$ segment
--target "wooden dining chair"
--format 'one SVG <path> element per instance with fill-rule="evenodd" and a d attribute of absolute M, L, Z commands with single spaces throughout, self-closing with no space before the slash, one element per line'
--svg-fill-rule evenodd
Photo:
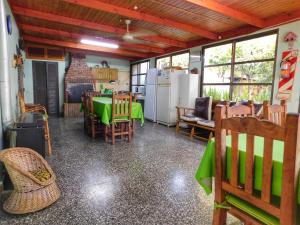
<path fill-rule="evenodd" d="M 280 104 L 276 104 L 270 105 L 269 101 L 264 101 L 263 104 L 263 118 L 281 126 L 285 126 L 286 115 L 287 111 L 287 108 L 286 101 L 281 99 Z"/>
<path fill-rule="evenodd" d="M 131 119 L 131 127 L 132 135 L 134 135 L 135 131 L 135 120 L 133 119 Z M 132 101 L 135 102 L 137 102 L 137 94 L 134 94 L 130 93 L 133 97 L 132 96 Z"/>
<path fill-rule="evenodd" d="M 105 127 L 105 141 L 107 142 L 110 135 L 112 139 L 112 144 L 115 144 L 115 137 L 118 136 L 122 136 L 120 137 L 127 136 L 128 138 L 128 142 L 131 142 L 132 132 L 131 119 L 132 99 L 132 95 L 130 94 L 123 94 L 121 95 L 113 94 L 112 99 L 112 116 L 111 123 L 110 125 Z"/>
<path fill-rule="evenodd" d="M 88 134 L 91 134 L 92 138 L 96 139 L 96 135 L 100 134 L 102 132 L 103 128 L 100 119 L 95 112 L 94 108 L 93 99 L 94 96 L 92 95 L 88 96 L 87 96 L 85 100 L 86 101 L 85 106 L 86 104 L 86 111 L 87 119 L 86 123 L 87 129 Z"/>
<path fill-rule="evenodd" d="M 217 106 L 216 111 L 216 127 L 215 134 L 216 138 L 215 179 L 215 208 L 213 216 L 213 225 L 222 225 L 226 224 L 226 220 L 227 212 L 242 220 L 246 225 L 251 224 L 269 224 L 296 225 L 297 207 L 297 193 L 296 189 L 300 166 L 300 147 L 298 143 L 300 136 L 299 130 L 300 118 L 298 114 L 287 114 L 287 126 L 283 127 L 266 120 L 259 120 L 254 117 L 240 117 L 226 118 L 226 107 L 222 106 Z M 271 201 L 271 195 L 273 141 L 274 140 L 284 141 L 284 148 L 281 197 L 279 206 Z M 259 136 L 264 138 L 263 154 L 262 189 L 258 196 L 254 188 L 254 136 Z M 238 133 L 244 133 L 247 135 L 246 148 L 246 167 L 245 184 L 241 184 L 239 178 L 239 151 L 238 149 L 239 143 Z M 226 175 L 226 130 L 231 130 L 231 174 L 229 180 Z"/>
<path fill-rule="evenodd" d="M 38 112 L 44 115 L 44 132 L 45 140 L 47 141 L 48 151 L 48 155 L 51 156 L 52 154 L 52 149 L 50 133 L 49 129 L 48 118 L 47 110 L 46 110 L 45 106 L 38 104 L 26 104 L 24 98 L 24 94 L 19 91 L 18 95 L 20 108 L 21 113 L 32 112 Z"/>
<path fill-rule="evenodd" d="M 246 105 L 242 104 L 241 104 L 230 106 L 228 101 L 225 103 L 226 111 L 226 118 L 236 117 L 240 116 L 244 117 L 249 116 L 254 116 L 254 109 L 253 102 L 249 100 Z"/>

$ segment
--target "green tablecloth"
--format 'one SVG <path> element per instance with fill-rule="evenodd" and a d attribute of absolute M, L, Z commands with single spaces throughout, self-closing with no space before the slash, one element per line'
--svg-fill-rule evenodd
<path fill-rule="evenodd" d="M 107 125 L 109 125 L 111 121 L 112 107 L 112 98 L 106 97 L 93 97 L 94 110 L 97 116 L 98 116 L 101 118 L 101 122 Z M 131 115 L 132 119 L 136 119 L 140 120 L 141 124 L 145 123 L 144 122 L 144 117 L 142 107 L 140 103 L 136 102 L 132 102 L 132 104 Z"/>
<path fill-rule="evenodd" d="M 215 173 L 215 143 L 214 139 L 209 141 L 198 169 L 196 173 L 196 179 L 199 183 L 204 189 L 207 194 L 210 194 L 212 191 L 212 178 Z M 273 158 L 272 181 L 272 194 L 276 196 L 281 196 L 282 180 L 282 167 L 284 147 L 284 143 L 280 141 L 275 140 L 273 144 Z M 261 190 L 262 186 L 263 158 L 263 145 L 264 139 L 261 137 L 255 137 L 254 150 L 255 148 L 254 171 L 254 188 L 257 190 Z M 245 183 L 246 159 L 246 134 L 239 134 L 239 181 L 243 184 Z M 226 174 L 227 178 L 230 178 L 231 172 L 231 136 L 227 136 L 226 141 L 227 150 L 226 153 Z M 298 192 L 297 201 L 300 205 L 300 176 L 298 182 Z"/>

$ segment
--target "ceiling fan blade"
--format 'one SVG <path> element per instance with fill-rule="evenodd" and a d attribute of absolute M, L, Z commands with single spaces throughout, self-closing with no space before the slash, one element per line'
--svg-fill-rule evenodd
<path fill-rule="evenodd" d="M 149 36 L 154 36 L 159 34 L 156 32 L 144 29 L 141 30 L 139 30 L 130 32 L 130 34 L 134 37 Z"/>

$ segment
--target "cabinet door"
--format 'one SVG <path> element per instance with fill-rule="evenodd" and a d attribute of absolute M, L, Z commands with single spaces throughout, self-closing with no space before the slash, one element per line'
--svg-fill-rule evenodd
<path fill-rule="evenodd" d="M 110 69 L 110 80 L 118 80 L 118 70 L 116 69 Z"/>

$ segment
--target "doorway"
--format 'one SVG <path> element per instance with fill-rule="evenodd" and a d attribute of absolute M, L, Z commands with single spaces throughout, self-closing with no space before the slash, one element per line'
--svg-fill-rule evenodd
<path fill-rule="evenodd" d="M 56 62 L 34 61 L 32 61 L 33 80 L 34 98 L 34 103 L 43 105 L 46 107 L 47 111 L 50 116 L 59 116 L 59 100 L 58 77 L 58 63 Z"/>

